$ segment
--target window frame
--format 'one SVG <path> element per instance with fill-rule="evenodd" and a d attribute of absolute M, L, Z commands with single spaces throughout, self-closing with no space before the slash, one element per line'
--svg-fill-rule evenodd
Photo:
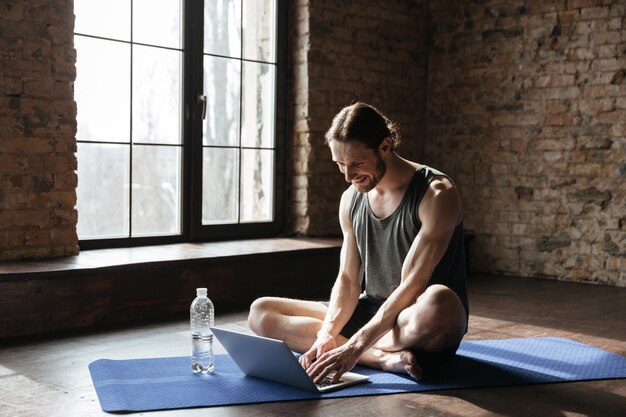
<path fill-rule="evenodd" d="M 285 155 L 287 115 L 287 96 L 288 0 L 276 0 L 276 66 L 274 132 L 275 137 L 273 191 L 273 220 L 266 222 L 254 222 L 202 225 L 202 104 L 197 102 L 197 96 L 203 94 L 203 79 L 204 1 L 183 0 L 183 58 L 182 85 L 183 92 L 182 113 L 181 230 L 177 235 L 128 237 L 79 240 L 80 250 L 144 246 L 176 243 L 239 239 L 276 236 L 284 232 L 285 174 Z"/>

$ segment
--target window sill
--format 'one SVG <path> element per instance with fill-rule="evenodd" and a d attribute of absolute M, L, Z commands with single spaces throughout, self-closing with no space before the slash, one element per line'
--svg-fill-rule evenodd
<path fill-rule="evenodd" d="M 206 287 L 217 309 L 222 313 L 247 310 L 254 299 L 266 295 L 317 300 L 327 298 L 337 274 L 341 241 L 337 239 L 291 238 L 274 238 L 208 243 L 191 243 L 144 247 L 85 251 L 76 256 L 59 259 L 0 263 L 0 339 L 82 328 L 95 328 L 115 324 L 188 318 L 189 305 L 195 294 L 195 288 Z"/>
<path fill-rule="evenodd" d="M 342 240 L 331 238 L 267 238 L 201 243 L 185 243 L 124 248 L 89 250 L 81 251 L 78 255 L 74 256 L 44 260 L 0 262 L 0 276 L 4 274 L 23 274 L 78 270 L 83 270 L 141 264 L 147 265 L 158 263 L 192 263 L 236 257 L 241 257 L 285 252 L 340 248 Z"/>

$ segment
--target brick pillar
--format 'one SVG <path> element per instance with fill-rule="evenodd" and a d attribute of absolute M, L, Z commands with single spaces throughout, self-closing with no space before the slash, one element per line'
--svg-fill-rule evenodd
<path fill-rule="evenodd" d="M 74 13 L 72 0 L 58 0 L 30 2 L 6 0 L 0 4 L 0 51 L 1 57 L 0 72 L 0 208 L 0 260 L 8 260 L 65 256 L 78 253 L 76 229 L 77 214 L 75 209 L 76 199 L 76 107 L 73 97 L 73 83 L 75 79 L 75 50 L 73 44 Z"/>
<path fill-rule="evenodd" d="M 401 155 L 414 160 L 422 157 L 426 87 L 427 45 L 427 10 L 424 2 L 358 0 L 348 2 L 299 0 L 291 4 L 290 37 L 292 103 L 291 104 L 290 150 L 292 157 L 289 162 L 291 185 L 288 197 L 290 231 L 311 235 L 339 235 L 338 208 L 341 194 L 348 186 L 331 159 L 330 151 L 323 142 L 323 137 L 335 114 L 343 107 L 359 100 L 371 103 L 399 123 L 403 141 L 399 149 Z"/>

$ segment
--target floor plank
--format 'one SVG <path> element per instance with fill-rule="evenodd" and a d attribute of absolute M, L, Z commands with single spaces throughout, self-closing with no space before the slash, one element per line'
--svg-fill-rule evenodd
<path fill-rule="evenodd" d="M 109 415 L 101 410 L 86 367 L 92 361 L 104 357 L 114 359 L 188 355 L 190 347 L 187 321 L 174 321 L 133 327 L 14 340 L 0 346 L 0 417 L 100 416 Z M 502 388 L 456 390 L 450 391 L 252 405 L 165 411 L 135 414 L 158 417 L 199 416 L 325 416 L 338 415 L 342 417 L 399 416 L 623 416 L 626 409 L 626 380 L 597 381 Z M 626 289 L 549 281 L 484 275 L 471 277 L 470 289 L 471 317 L 467 339 L 497 339 L 513 337 L 552 336 L 566 337 L 626 356 Z M 246 312 L 223 314 L 218 312 L 216 323 L 224 327 L 247 331 Z M 223 353 L 218 344 L 215 351 Z"/>

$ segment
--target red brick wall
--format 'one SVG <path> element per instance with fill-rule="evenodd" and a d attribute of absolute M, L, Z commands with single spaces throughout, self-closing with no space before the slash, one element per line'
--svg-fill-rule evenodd
<path fill-rule="evenodd" d="M 371 1 L 293 0 L 290 10 L 290 131 L 288 137 L 288 232 L 313 235 L 339 235 L 337 211 L 340 194 L 347 186 L 333 164 L 322 137 L 337 110 L 359 99 L 376 105 L 401 124 L 403 139 L 400 154 L 447 171 L 461 187 L 466 209 L 466 226 L 478 234 L 472 248 L 472 265 L 482 271 L 626 285 L 626 72 L 625 3 L 619 0 L 507 1 Z M 57 0 L 32 3 L 9 0 L 0 4 L 0 260 L 60 256 L 77 252 L 75 197 L 75 106 L 72 96 L 75 68 L 72 1 Z"/>
<path fill-rule="evenodd" d="M 561 279 L 626 285 L 626 3 L 622 1 L 487 1 L 477 2 L 449 1 L 430 1 L 432 40 L 428 76 L 427 136 L 425 161 L 451 174 L 463 192 L 466 226 L 476 232 L 471 262 L 477 270 L 527 276 L 547 276 Z"/>
<path fill-rule="evenodd" d="M 74 18 L 72 1 L 60 0 L 33 2 L 6 0 L 0 3 L 0 239 L 0 260 L 62 256 L 78 253 L 75 227 L 77 216 L 75 208 L 77 183 L 75 150 L 76 110 L 72 89 L 75 76 L 75 51 L 73 45 L 73 32 Z"/>

